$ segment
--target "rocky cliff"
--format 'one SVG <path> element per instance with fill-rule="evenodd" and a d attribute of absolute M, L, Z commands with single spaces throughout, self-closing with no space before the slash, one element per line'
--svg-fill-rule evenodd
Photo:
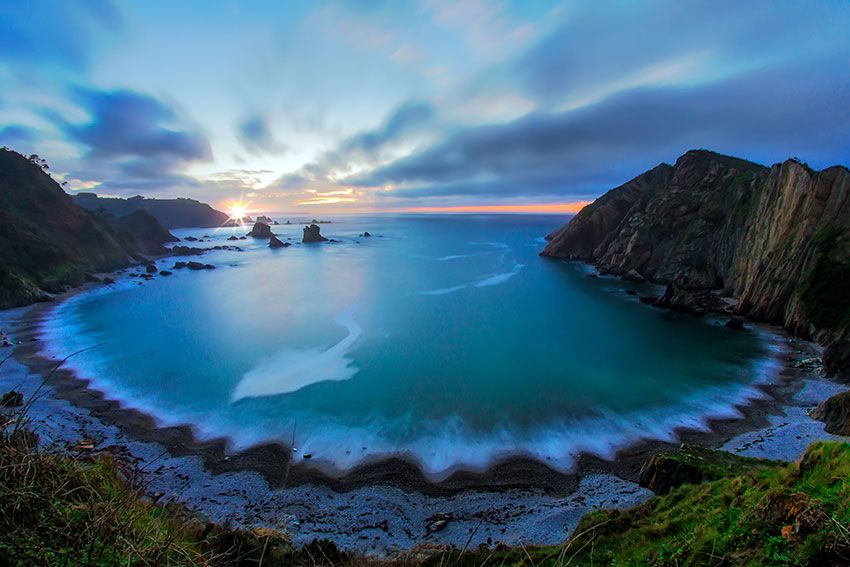
<path fill-rule="evenodd" d="M 133 218 L 111 222 L 75 205 L 72 199 L 38 164 L 15 152 L 3 149 L 0 153 L 0 309 L 23 305 L 48 297 L 49 293 L 62 291 L 66 286 L 82 283 L 90 272 L 112 270 L 133 262 L 133 255 L 143 253 L 158 242 L 156 234 L 150 234 L 152 218 Z M 157 223 L 156 231 L 165 230 Z M 140 225 L 147 227 L 140 233 Z"/>
<path fill-rule="evenodd" d="M 224 226 L 229 220 L 229 215 L 214 209 L 209 205 L 192 199 L 183 198 L 171 199 L 151 199 L 138 196 L 127 199 L 100 197 L 93 193 L 79 193 L 74 196 L 75 204 L 94 212 L 102 211 L 117 217 L 125 216 L 137 210 L 145 210 L 155 217 L 161 224 L 170 229 L 179 228 L 210 227 Z"/>
<path fill-rule="evenodd" d="M 708 290 L 736 298 L 736 314 L 780 325 L 798 335 L 817 340 L 827 346 L 823 361 L 831 373 L 850 374 L 850 202 L 850 171 L 841 166 L 815 171 L 794 159 L 768 167 L 702 150 L 693 150 L 680 157 L 673 166 L 663 164 L 614 189 L 583 209 L 565 226 L 550 234 L 542 256 L 582 260 L 618 276 L 633 272 L 653 281 L 669 285 L 665 295 L 669 305 L 685 304 L 700 293 Z"/>

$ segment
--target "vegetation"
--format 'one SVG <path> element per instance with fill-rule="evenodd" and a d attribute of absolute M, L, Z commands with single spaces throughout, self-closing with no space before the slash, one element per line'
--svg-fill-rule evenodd
<path fill-rule="evenodd" d="M 211 525 L 178 505 L 160 506 L 145 498 L 143 488 L 134 484 L 132 471 L 106 453 L 89 457 L 51 451 L 38 447 L 38 436 L 26 429 L 25 406 L 0 414 L 2 429 L 0 436 L 0 564 L 20 566 L 39 565 L 157 566 L 166 565 L 279 565 L 328 563 L 325 557 L 342 557 L 332 545 L 326 552 L 321 542 L 298 551 L 291 546 L 285 533 L 264 528 L 252 532 Z"/>
<path fill-rule="evenodd" d="M 761 467 L 739 475 L 696 485 L 685 484 L 662 497 L 656 497 L 630 510 L 599 510 L 585 516 L 571 539 L 559 547 L 510 549 L 488 552 L 482 551 L 450 558 L 464 565 L 499 564 L 550 565 L 644 565 L 659 566 L 692 565 L 802 565 L 821 566 L 850 564 L 850 444 L 828 442 L 813 444 L 799 463 Z"/>

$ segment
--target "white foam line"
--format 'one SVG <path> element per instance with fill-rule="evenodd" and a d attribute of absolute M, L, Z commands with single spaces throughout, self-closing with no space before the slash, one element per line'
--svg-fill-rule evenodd
<path fill-rule="evenodd" d="M 360 370 L 352 365 L 353 361 L 347 354 L 350 348 L 362 333 L 362 329 L 353 318 L 353 309 L 349 309 L 337 316 L 336 321 L 348 330 L 348 335 L 325 351 L 317 348 L 305 349 L 284 349 L 264 359 L 245 374 L 235 388 L 231 398 L 234 402 L 244 398 L 269 396 L 290 393 L 317 382 L 348 380 Z"/>

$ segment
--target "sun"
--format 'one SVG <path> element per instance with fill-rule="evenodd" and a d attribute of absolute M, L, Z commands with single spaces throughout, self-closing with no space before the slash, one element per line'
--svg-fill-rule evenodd
<path fill-rule="evenodd" d="M 248 207 L 251 202 L 244 202 L 241 196 L 238 201 L 233 201 L 225 203 L 231 221 L 242 224 L 244 219 L 249 216 L 248 213 Z"/>

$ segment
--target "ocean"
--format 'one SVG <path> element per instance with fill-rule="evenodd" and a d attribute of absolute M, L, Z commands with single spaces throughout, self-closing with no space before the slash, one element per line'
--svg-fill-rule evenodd
<path fill-rule="evenodd" d="M 227 437 L 234 451 L 271 440 L 292 446 L 294 458 L 339 471 L 391 455 L 414 460 L 436 480 L 458 467 L 481 470 L 501 459 L 525 455 L 567 472 L 582 451 L 609 458 L 618 450 L 645 439 L 673 440 L 675 427 L 705 428 L 708 418 L 738 416 L 735 406 L 761 394 L 756 385 L 769 379 L 775 368 L 771 343 L 758 331 L 733 332 L 710 318 L 702 319 L 649 307 L 625 290 L 659 294 L 656 286 L 596 276 L 582 264 L 539 258 L 544 235 L 568 220 L 557 216 L 511 215 L 351 215 L 321 226 L 323 234 L 339 243 L 300 244 L 302 224 L 273 226 L 274 233 L 294 246 L 271 250 L 264 239 L 226 240 L 247 233 L 250 227 L 174 231 L 179 237 L 210 235 L 195 246 L 236 245 L 245 249 L 209 252 L 200 259 L 217 267 L 207 271 L 181 270 L 143 282 L 124 273 L 115 284 L 78 294 L 56 308 L 43 326 L 46 352 L 59 357 L 99 344 L 65 363 L 112 398 L 151 414 L 161 426 L 190 425 L 200 438 Z M 169 258 L 158 261 L 159 268 L 170 270 L 175 261 L 199 258 Z"/>

